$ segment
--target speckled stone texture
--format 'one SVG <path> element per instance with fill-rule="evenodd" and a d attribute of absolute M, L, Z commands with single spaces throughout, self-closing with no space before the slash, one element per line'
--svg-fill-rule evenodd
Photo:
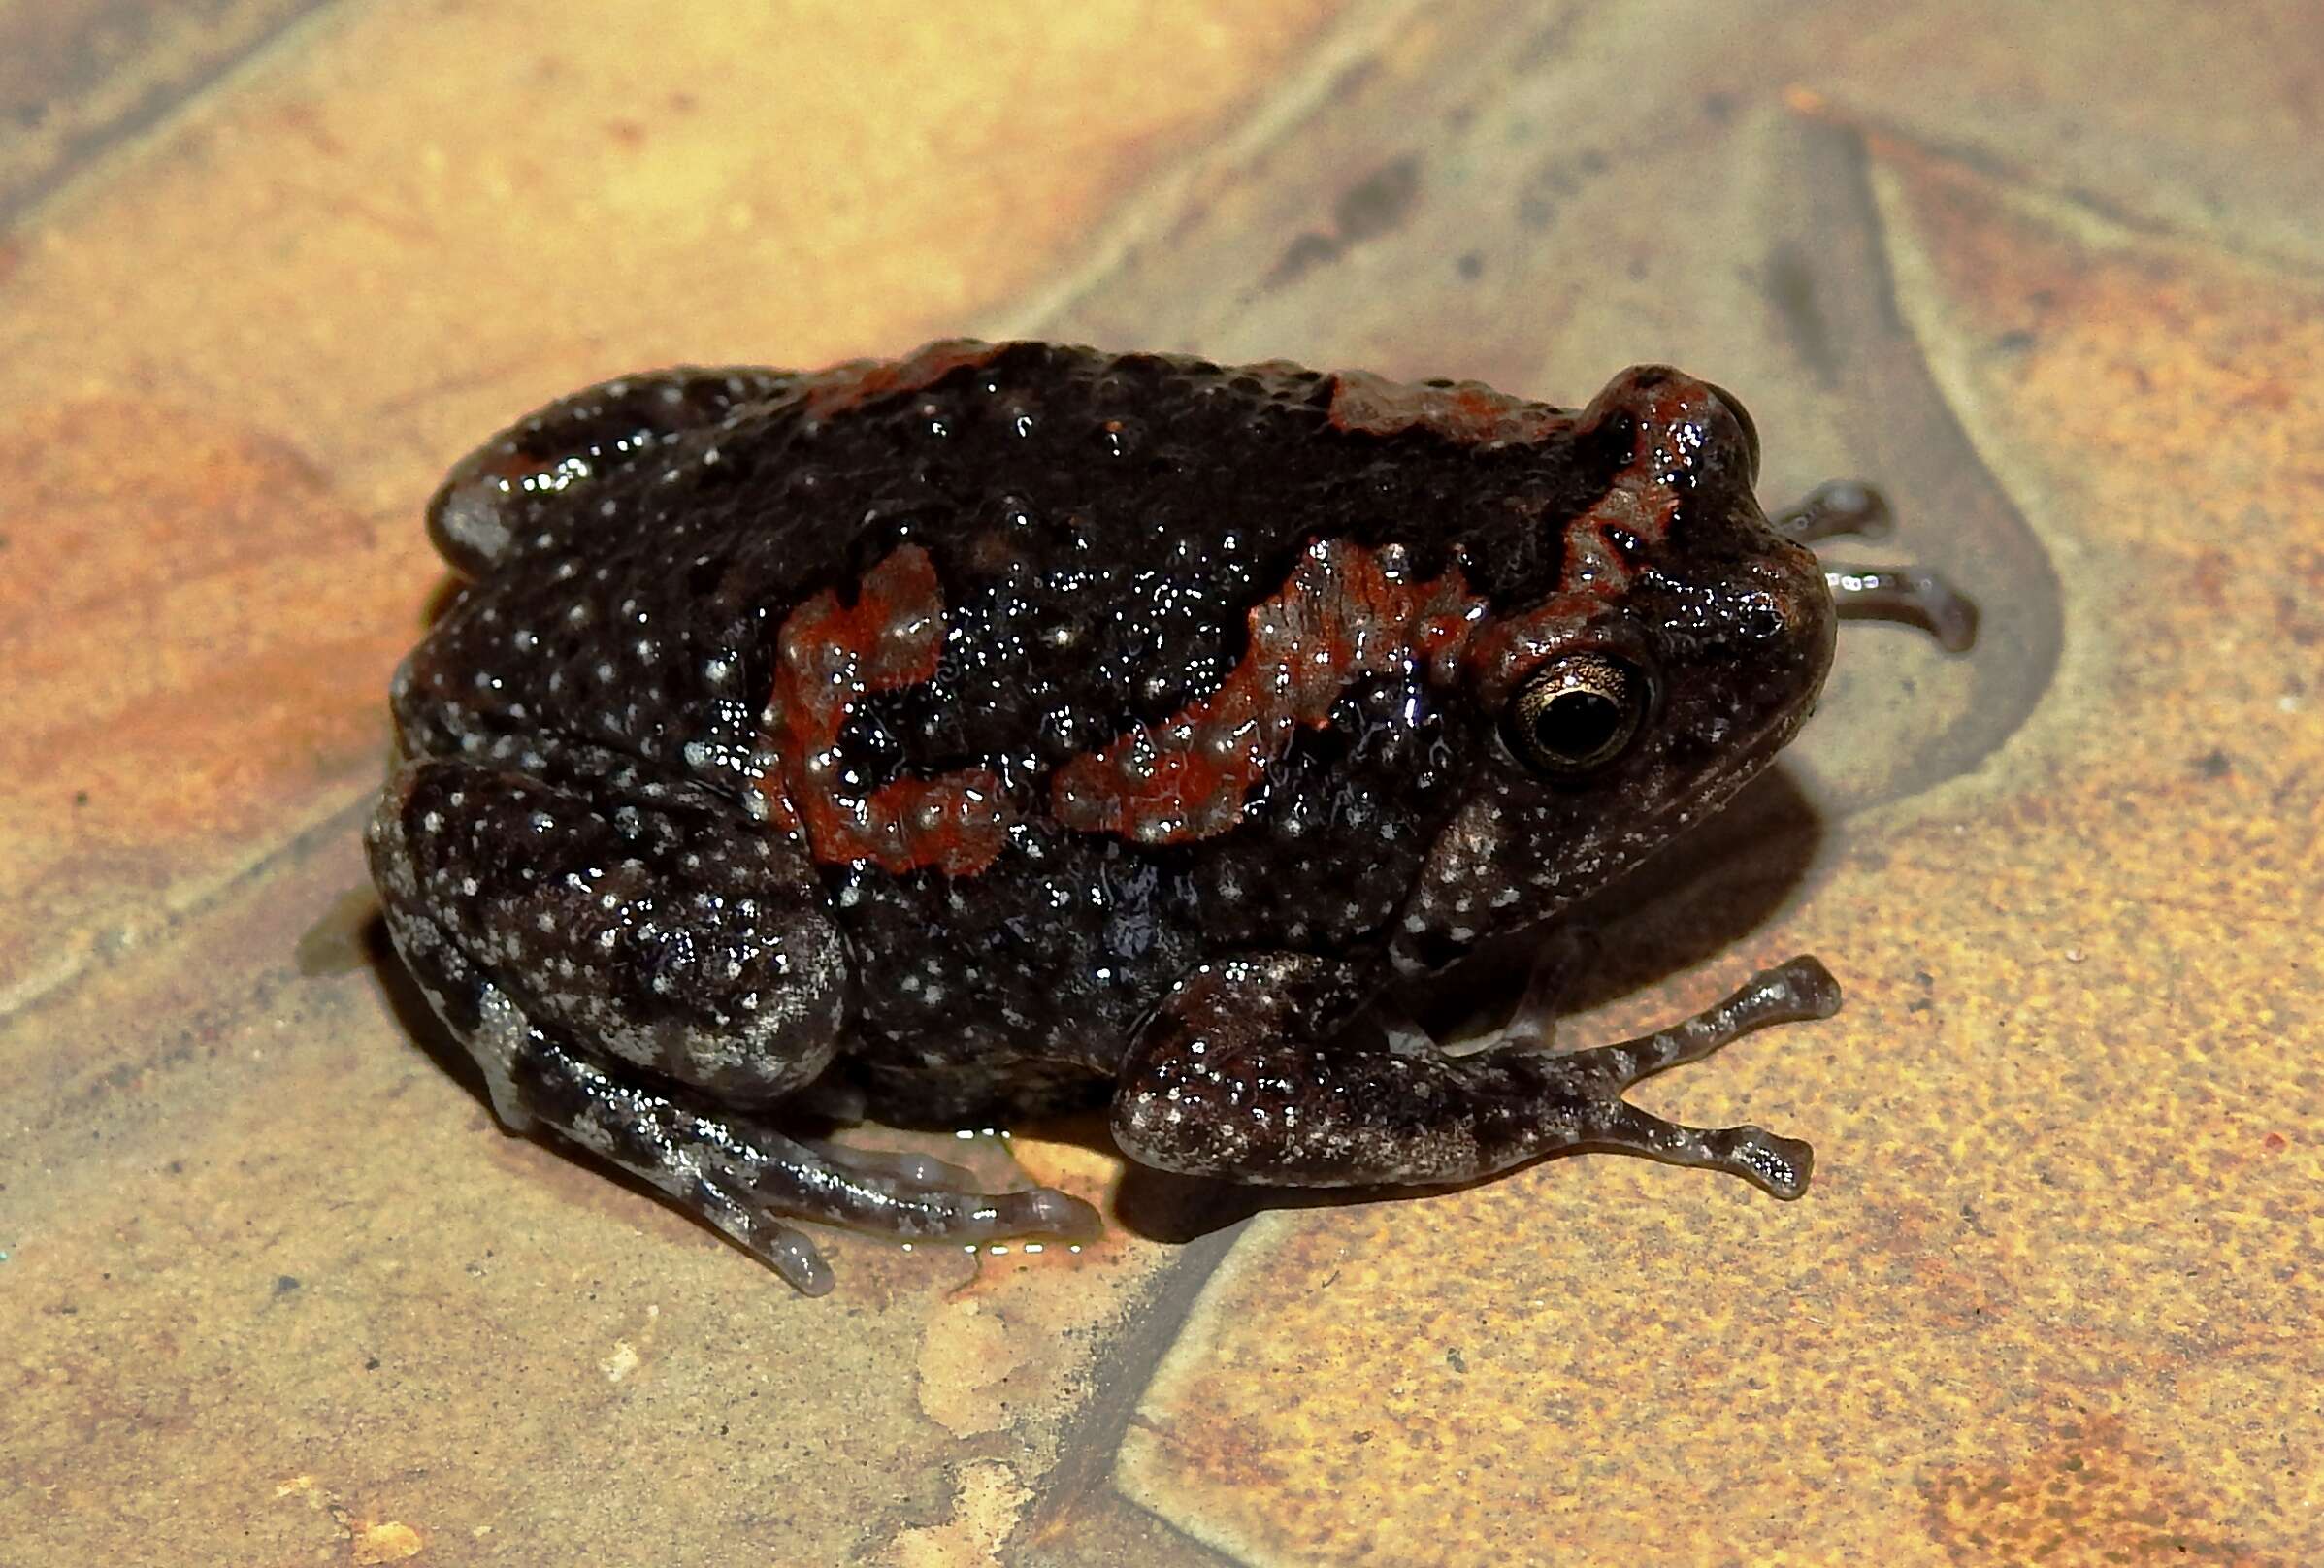
<path fill-rule="evenodd" d="M 2315 161 L 2319 7 L 1489 3 L 1108 4 L 933 18 L 927 8 L 211 3 L 187 33 L 82 0 L 1 13 L 0 66 L 0 1050 L 11 1090 L 0 1128 L 0 1559 L 15 1563 L 1522 1564 L 1527 1562 L 2283 1565 L 2324 1561 L 2324 1080 L 2314 935 L 2323 919 L 2324 181 Z M 1817 1186 L 1793 1206 L 1699 1173 L 1583 1157 L 1427 1199 L 1290 1204 L 1125 1170 L 1093 1124 L 912 1144 L 1098 1199 L 1112 1224 L 1093 1246 L 970 1257 L 836 1238 L 839 1290 L 811 1302 L 648 1195 L 494 1127 L 379 940 L 356 836 L 384 758 L 384 683 L 440 580 L 417 513 L 447 462 L 512 414 L 599 376 L 671 360 L 816 363 L 966 330 L 1448 376 L 1572 401 L 1624 363 L 1664 358 L 1738 391 L 1766 436 L 1771 502 L 1840 472 L 1882 481 L 1903 522 L 1867 559 L 1925 559 L 1983 601 L 1984 639 L 1960 661 L 1886 627 L 1847 632 L 1821 711 L 1775 776 L 1597 915 L 1604 950 L 1563 1035 L 1576 1044 L 1672 1020 L 1790 951 L 1820 953 L 1849 991 L 1838 1019 L 1740 1044 L 1638 1094 L 1673 1118 L 1766 1121 L 1817 1143 Z"/>

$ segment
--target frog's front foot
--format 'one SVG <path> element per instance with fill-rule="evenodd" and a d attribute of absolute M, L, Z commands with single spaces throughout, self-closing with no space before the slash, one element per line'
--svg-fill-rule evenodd
<path fill-rule="evenodd" d="M 1939 574 L 1918 567 L 1883 568 L 1824 563 L 1824 575 L 1837 611 L 1845 618 L 1887 621 L 1922 629 L 1948 653 L 1963 653 L 1975 643 L 1979 623 L 1978 606 Z M 1835 480 L 1818 486 L 1802 500 L 1773 514 L 1769 519 L 1778 534 L 1806 545 L 1834 537 L 1875 538 L 1890 533 L 1893 517 L 1887 503 L 1877 489 L 1857 480 Z"/>
<path fill-rule="evenodd" d="M 1701 1060 L 1742 1035 L 1772 1024 L 1831 1017 L 1842 1003 L 1838 983 L 1819 960 L 1803 955 L 1754 975 L 1722 1001 L 1685 1021 L 1638 1038 L 1574 1053 L 1560 1060 L 1584 1081 L 1595 1079 L 1592 1100 L 1600 1107 L 1595 1135 L 1579 1141 L 1584 1145 L 1619 1149 L 1684 1165 L 1714 1169 L 1744 1177 L 1779 1198 L 1796 1198 L 1804 1193 L 1814 1161 L 1811 1146 L 1753 1126 L 1705 1130 L 1667 1121 L 1622 1101 L 1620 1095 L 1638 1081 L 1676 1065 Z"/>
<path fill-rule="evenodd" d="M 1819 961 L 1805 956 L 1761 972 L 1717 1005 L 1675 1026 L 1634 1039 L 1560 1055 L 1516 1039 L 1457 1057 L 1403 1030 L 1368 1043 L 1334 1007 L 1348 996 L 1345 968 L 1309 955 L 1268 954 L 1203 967 L 1179 985 L 1126 1065 L 1113 1107 L 1115 1137 L 1131 1156 L 1162 1169 L 1286 1185 L 1439 1184 L 1470 1180 L 1562 1150 L 1611 1149 L 1741 1176 L 1780 1198 L 1803 1193 L 1813 1161 L 1808 1145 L 1751 1126 L 1707 1129 L 1671 1123 L 1626 1103 L 1621 1094 L 1645 1077 L 1704 1058 L 1740 1036 L 1772 1024 L 1828 1017 L 1840 1006 L 1839 987 Z"/>

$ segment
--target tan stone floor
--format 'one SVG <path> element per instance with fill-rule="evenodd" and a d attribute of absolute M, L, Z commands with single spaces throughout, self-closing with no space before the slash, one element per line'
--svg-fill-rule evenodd
<path fill-rule="evenodd" d="M 12 1564 L 1841 1564 L 2324 1563 L 2324 8 L 2314 5 L 1109 0 L 1020 7 L 418 0 L 0 0 L 0 1562 Z M 834 1239 L 838 1291 L 812 1302 L 655 1201 L 494 1127 L 429 1037 L 376 934 L 356 832 L 384 752 L 383 682 L 440 582 L 416 509 L 449 459 L 505 417 L 596 376 L 682 358 L 812 364 L 965 330 L 1467 376 L 1573 402 L 1625 362 L 1667 357 L 1739 391 L 1767 436 L 1771 499 L 1838 472 L 1880 479 L 1906 514 L 1899 539 L 1984 601 L 1986 637 L 1960 661 L 1885 627 L 1848 634 L 1833 690 L 1781 774 L 1614 910 L 1582 1037 L 1673 1017 L 1789 951 L 1821 953 L 1849 991 L 1836 1021 L 1764 1035 L 1641 1095 L 1697 1123 L 1754 1118 L 1816 1142 L 1815 1191 L 1782 1206 L 1733 1182 L 1612 1157 L 1555 1160 L 1456 1194 L 1275 1210 L 1123 1172 L 1080 1128 L 1029 1129 L 1018 1161 L 1110 1204 L 1103 1243 L 975 1257 Z"/>

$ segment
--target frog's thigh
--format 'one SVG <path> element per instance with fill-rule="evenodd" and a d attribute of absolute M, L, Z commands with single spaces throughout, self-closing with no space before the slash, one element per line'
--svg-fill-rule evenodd
<path fill-rule="evenodd" d="M 1751 1127 L 1701 1130 L 1662 1121 L 1621 1101 L 1621 1091 L 1644 1076 L 1702 1056 L 1764 1024 L 1824 1015 L 1837 1005 L 1837 992 L 1820 966 L 1804 960 L 1762 974 L 1714 1010 L 1641 1039 L 1560 1056 L 1507 1044 L 1461 1057 L 1447 1056 L 1425 1040 L 1350 1025 L 1358 994 L 1346 967 L 1306 954 L 1261 954 L 1203 966 L 1180 982 L 1125 1062 L 1113 1107 L 1114 1135 L 1131 1157 L 1163 1169 L 1261 1182 L 1318 1186 L 1455 1182 L 1482 1176 L 1548 1153 L 1574 1148 L 1614 1149 L 1738 1174 L 1784 1197 L 1803 1191 L 1810 1158 L 1806 1145 Z"/>
<path fill-rule="evenodd" d="M 849 979 L 842 942 L 796 848 L 740 812 L 641 798 L 599 801 L 528 775 L 459 761 L 425 760 L 407 765 L 389 782 L 370 833 L 370 849 L 392 934 L 438 1007 L 494 1081 L 496 1108 L 516 1125 L 503 1094 L 507 1050 L 493 1042 L 482 1008 L 486 986 L 534 1025 L 567 1038 L 600 1061 L 630 1062 L 736 1103 L 766 1102 L 813 1078 L 834 1058 Z"/>

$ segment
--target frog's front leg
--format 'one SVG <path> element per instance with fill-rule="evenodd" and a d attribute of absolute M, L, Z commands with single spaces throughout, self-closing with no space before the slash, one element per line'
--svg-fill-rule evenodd
<path fill-rule="evenodd" d="M 700 786 L 666 780 L 564 789 L 541 777 L 465 762 L 422 759 L 401 768 L 386 788 L 368 841 L 392 937 L 437 1011 L 484 1071 L 497 1115 L 513 1131 L 541 1125 L 653 1185 L 811 1294 L 830 1289 L 830 1274 L 810 1242 L 781 1221 L 803 1218 L 899 1236 L 971 1240 L 1087 1229 L 1088 1206 L 1049 1189 L 998 1194 L 977 1192 L 941 1162 L 874 1156 L 853 1164 L 845 1151 L 785 1137 L 754 1114 L 809 1084 L 833 1061 L 845 1021 L 851 982 L 844 944 L 822 908 L 812 872 L 792 843 Z"/>
<path fill-rule="evenodd" d="M 1946 652 L 1960 653 L 1974 645 L 1979 623 L 1978 606 L 1938 574 L 1917 567 L 1884 568 L 1843 565 L 1823 562 L 1826 584 L 1838 611 L 1844 618 L 1887 621 L 1915 627 L 1929 634 Z M 1836 480 L 1818 486 L 1800 501 L 1773 514 L 1769 521 L 1779 534 L 1805 545 L 1835 537 L 1878 538 L 1890 532 L 1893 514 L 1880 491 L 1858 480 Z"/>
<path fill-rule="evenodd" d="M 1781 1198 L 1803 1192 L 1812 1163 L 1808 1145 L 1751 1127 L 1702 1130 L 1663 1121 L 1621 1100 L 1629 1085 L 1674 1065 L 1702 1059 L 1738 1036 L 1769 1024 L 1827 1017 L 1839 1007 L 1838 986 L 1819 963 L 1805 957 L 1762 972 L 1722 1002 L 1692 1019 L 1637 1039 L 1558 1056 L 1507 1043 L 1458 1057 L 1365 1029 L 1355 972 L 1345 964 L 1306 955 L 1264 954 L 1203 966 L 1180 983 L 1146 1029 L 1123 1070 L 1113 1105 L 1114 1135 L 1132 1158 L 1166 1170 L 1286 1185 L 1441 1184 L 1474 1179 L 1561 1149 L 1609 1149 L 1741 1175 Z"/>

